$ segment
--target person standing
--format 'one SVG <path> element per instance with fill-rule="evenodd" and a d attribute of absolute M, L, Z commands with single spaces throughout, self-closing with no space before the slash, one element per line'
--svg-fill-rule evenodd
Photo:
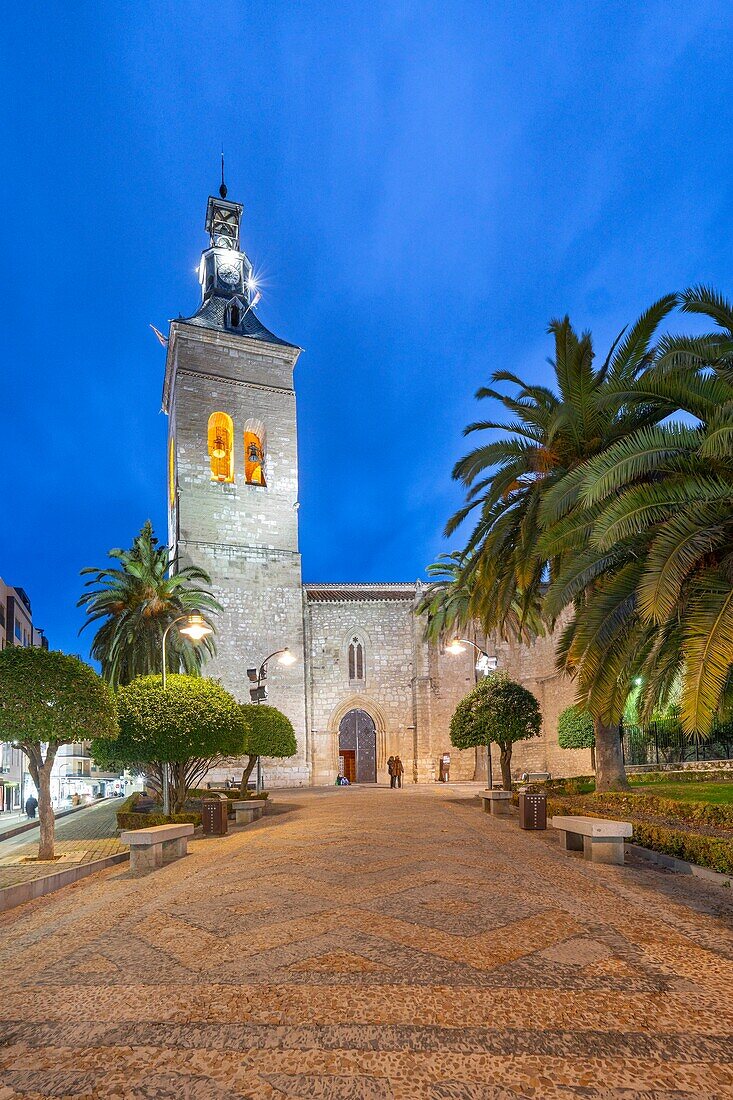
<path fill-rule="evenodd" d="M 35 819 L 38 802 L 36 798 L 31 794 L 26 801 L 25 806 L 25 810 L 26 814 L 29 819 Z"/>
<path fill-rule="evenodd" d="M 393 766 L 394 776 L 394 786 L 402 788 L 402 777 L 404 773 L 404 768 L 399 755 L 395 757 Z"/>
<path fill-rule="evenodd" d="M 387 763 L 390 780 L 390 787 L 394 788 L 396 784 L 395 781 L 395 772 L 394 770 L 395 760 L 394 756 L 391 755 L 388 759 Z"/>

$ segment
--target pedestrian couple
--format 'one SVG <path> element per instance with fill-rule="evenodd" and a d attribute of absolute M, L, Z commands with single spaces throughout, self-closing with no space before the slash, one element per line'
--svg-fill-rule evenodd
<path fill-rule="evenodd" d="M 402 787 L 402 777 L 404 773 L 404 767 L 400 758 L 399 756 L 390 756 L 387 762 L 391 788 Z"/>

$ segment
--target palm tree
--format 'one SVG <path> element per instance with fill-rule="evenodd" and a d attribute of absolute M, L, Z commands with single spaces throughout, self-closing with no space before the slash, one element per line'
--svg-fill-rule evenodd
<path fill-rule="evenodd" d="M 505 436 L 480 445 L 456 464 L 453 475 L 467 487 L 467 503 L 448 523 L 445 534 L 451 535 L 475 510 L 479 513 L 464 552 L 463 577 L 473 585 L 469 609 L 486 630 L 505 629 L 515 613 L 519 632 L 531 636 L 533 623 L 542 611 L 547 584 L 565 567 L 568 550 L 562 538 L 550 543 L 545 534 L 546 527 L 572 529 L 576 541 L 588 537 L 593 515 L 577 506 L 583 482 L 579 472 L 584 463 L 633 432 L 656 423 L 675 407 L 661 398 L 652 403 L 625 400 L 624 393 L 656 358 L 655 333 L 678 299 L 668 294 L 649 308 L 631 327 L 620 334 L 600 367 L 595 366 L 591 334 L 577 335 L 568 317 L 550 322 L 549 333 L 554 337 L 555 355 L 550 361 L 556 388 L 528 384 L 506 369 L 493 373 L 492 383 L 509 382 L 516 392 L 508 396 L 491 387 L 479 390 L 476 397 L 498 399 L 512 416 L 506 424 L 487 420 L 468 425 L 464 434 L 500 429 Z M 626 783 L 618 734 L 622 706 L 611 724 L 596 716 L 599 785 L 620 786 Z"/>
<path fill-rule="evenodd" d="M 659 360 L 642 373 L 624 395 L 624 400 L 675 407 L 686 416 L 681 421 L 642 428 L 589 462 L 580 475 L 580 513 L 591 519 L 591 535 L 582 551 L 566 530 L 554 536 L 577 556 L 574 565 L 557 578 L 547 598 L 550 612 L 575 600 L 577 609 L 563 639 L 562 662 L 577 674 L 586 702 L 607 715 L 633 672 L 643 675 L 642 706 L 647 713 L 679 683 L 682 728 L 694 735 L 708 734 L 730 686 L 733 663 L 733 320 L 733 306 L 709 288 L 691 288 L 681 296 L 683 311 L 708 315 L 719 329 L 702 337 L 671 337 L 661 342 Z M 578 580 L 583 570 L 600 578 L 592 590 Z"/>
<path fill-rule="evenodd" d="M 91 656 L 100 662 L 103 676 L 115 688 L 128 683 L 137 676 L 160 672 L 162 668 L 162 637 L 165 630 L 176 618 L 194 610 L 200 611 L 213 630 L 213 624 L 208 615 L 222 610 L 207 586 L 212 582 L 207 572 L 195 566 L 178 567 L 170 560 L 168 547 L 158 545 L 151 523 L 147 521 L 129 550 L 112 549 L 108 555 L 120 565 L 109 569 L 85 568 L 80 573 L 91 577 L 84 585 L 90 590 L 82 595 L 76 606 L 84 606 L 88 617 L 80 630 L 100 622 L 91 646 Z M 200 643 L 194 644 L 174 630 L 167 636 L 170 667 L 196 675 L 207 657 L 215 652 L 212 636 L 208 636 Z"/>

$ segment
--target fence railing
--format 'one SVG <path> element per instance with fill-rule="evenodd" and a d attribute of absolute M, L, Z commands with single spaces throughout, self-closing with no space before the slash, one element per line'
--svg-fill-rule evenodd
<path fill-rule="evenodd" d="M 622 745 L 625 765 L 654 765 L 680 763 L 693 761 L 733 759 L 733 722 L 715 724 L 708 738 L 686 736 L 677 719 L 669 719 L 649 723 L 643 726 L 624 723 L 622 727 Z"/>

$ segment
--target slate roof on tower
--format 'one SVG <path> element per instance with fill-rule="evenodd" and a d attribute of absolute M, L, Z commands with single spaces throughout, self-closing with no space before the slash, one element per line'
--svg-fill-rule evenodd
<path fill-rule="evenodd" d="M 177 323 L 189 324 L 250 338 L 284 347 L 296 348 L 297 346 L 276 336 L 260 322 L 252 308 L 246 311 L 239 326 L 235 330 L 225 323 L 225 313 L 229 298 L 214 294 L 203 301 L 196 313 L 188 318 L 180 317 L 176 319 Z"/>

